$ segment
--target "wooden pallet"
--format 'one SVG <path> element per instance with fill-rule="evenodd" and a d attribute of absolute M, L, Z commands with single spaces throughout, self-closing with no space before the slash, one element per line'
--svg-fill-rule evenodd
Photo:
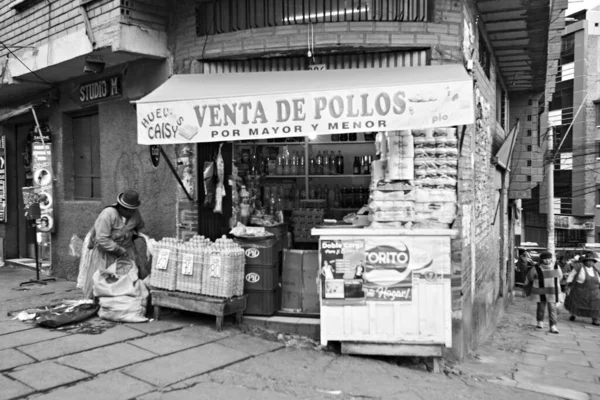
<path fill-rule="evenodd" d="M 216 330 L 221 331 L 224 316 L 234 314 L 236 319 L 236 324 L 241 324 L 243 312 L 246 307 L 247 295 L 240 296 L 228 299 L 224 299 L 194 294 L 172 291 L 153 289 L 150 291 L 154 313 L 154 319 L 159 321 L 161 307 L 165 307 L 175 309 L 194 312 L 216 316 Z"/>

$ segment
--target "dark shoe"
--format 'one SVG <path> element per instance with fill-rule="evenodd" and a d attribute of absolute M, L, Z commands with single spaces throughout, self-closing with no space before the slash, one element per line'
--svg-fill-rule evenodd
<path fill-rule="evenodd" d="M 575 321 L 576 319 L 577 318 L 573 315 L 572 314 L 569 318 L 569 321 Z"/>

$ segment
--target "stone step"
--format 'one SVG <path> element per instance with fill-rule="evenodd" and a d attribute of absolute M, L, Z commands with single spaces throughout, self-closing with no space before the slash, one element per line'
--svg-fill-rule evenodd
<path fill-rule="evenodd" d="M 247 326 L 270 330 L 275 332 L 293 334 L 307 337 L 314 340 L 320 340 L 320 319 L 316 318 L 279 316 L 270 316 L 266 317 L 260 316 L 250 316 L 244 315 L 243 320 L 243 324 Z"/>

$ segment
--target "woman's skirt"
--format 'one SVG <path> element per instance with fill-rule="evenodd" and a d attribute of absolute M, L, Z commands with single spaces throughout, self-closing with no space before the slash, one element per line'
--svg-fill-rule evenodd
<path fill-rule="evenodd" d="M 600 289 L 596 288 L 592 289 L 576 282 L 571 289 L 565 301 L 565 307 L 571 314 L 579 317 L 596 318 L 600 318 Z"/>

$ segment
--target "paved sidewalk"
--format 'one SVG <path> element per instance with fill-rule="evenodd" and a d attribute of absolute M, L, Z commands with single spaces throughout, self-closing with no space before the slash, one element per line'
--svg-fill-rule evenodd
<path fill-rule="evenodd" d="M 518 290 L 517 295 L 509 305 L 495 333 L 478 351 L 474 357 L 458 365 L 457 369 L 466 375 L 492 383 L 562 398 L 575 400 L 600 399 L 600 327 L 591 325 L 591 319 L 578 319 L 574 322 L 568 321 L 569 313 L 563 308 L 559 309 L 558 335 L 549 333 L 546 315 L 545 329 L 539 330 L 535 328 L 535 304 L 524 298 Z"/>
<path fill-rule="evenodd" d="M 493 384 L 469 375 L 433 374 L 426 371 L 422 363 L 404 359 L 343 356 L 320 347 L 308 340 L 270 335 L 249 333 L 232 325 L 232 320 L 228 319 L 222 332 L 214 330 L 214 319 L 194 314 L 166 312 L 164 320 L 138 324 L 118 324 L 96 318 L 61 329 L 48 329 L 8 319 L 5 310 L 16 311 L 15 305 L 39 306 L 42 301 L 61 297 L 74 298 L 72 283 L 64 282 L 23 292 L 17 290 L 14 299 L 4 291 L 14 289 L 23 278 L 19 271 L 0 268 L 0 309 L 3 313 L 0 319 L 0 400 L 19 399 L 75 399 L 98 400 L 138 399 L 143 400 L 166 399 L 261 399 L 446 399 L 506 399 L 527 396 L 528 400 L 552 398 L 544 394 L 523 391 L 516 385 L 511 386 Z M 528 371 L 532 374 L 541 372 L 537 369 Z"/>

